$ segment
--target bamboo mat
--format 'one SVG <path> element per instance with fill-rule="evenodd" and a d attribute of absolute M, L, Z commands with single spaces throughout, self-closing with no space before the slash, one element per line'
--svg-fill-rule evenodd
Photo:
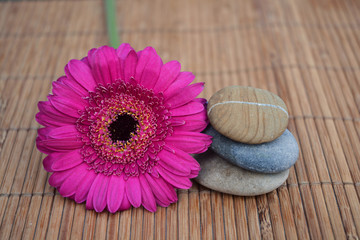
<path fill-rule="evenodd" d="M 83 57 L 89 49 L 107 44 L 104 4 L 101 0 L 43 1 L 0 1 L 0 159 L 0 239 L 166 239 L 348 239 L 359 239 L 360 233 L 360 0 L 277 0 L 271 1 L 249 0 L 187 0 L 177 1 L 157 0 L 153 1 L 117 0 L 118 29 L 122 42 L 129 42 L 138 50 L 150 45 L 156 49 L 165 62 L 176 59 L 182 63 L 182 69 L 196 73 L 196 81 L 207 82 L 202 97 L 208 98 L 217 90 L 230 85 L 247 85 L 269 90 L 279 95 L 287 104 L 290 114 L 289 130 L 294 134 L 300 144 L 300 157 L 285 184 L 271 193 L 255 197 L 238 197 L 209 190 L 194 183 L 191 190 L 178 190 L 179 202 L 167 208 L 158 207 L 157 213 L 150 213 L 142 208 L 134 209 L 115 214 L 88 212 L 83 205 L 63 198 L 46 182 L 49 176 L 42 166 L 43 155 L 36 150 L 35 141 L 38 125 L 34 119 L 38 100 L 45 100 L 53 81 L 63 73 L 63 68 L 69 59 Z"/>

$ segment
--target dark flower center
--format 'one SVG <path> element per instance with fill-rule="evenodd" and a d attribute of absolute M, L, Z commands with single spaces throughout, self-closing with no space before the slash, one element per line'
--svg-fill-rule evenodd
<path fill-rule="evenodd" d="M 123 115 L 118 115 L 115 121 L 114 121 L 109 125 L 108 129 L 110 133 L 110 137 L 113 142 L 115 143 L 118 141 L 127 141 L 131 139 L 133 133 L 135 132 L 139 125 L 138 121 L 133 118 L 132 116 L 125 114 Z"/>
<path fill-rule="evenodd" d="M 139 176 L 139 174 L 151 173 L 158 160 L 157 154 L 165 147 L 165 138 L 173 133 L 171 118 L 171 114 L 164 102 L 163 96 L 155 94 L 151 89 L 147 89 L 140 85 L 119 81 L 105 86 L 99 85 L 94 92 L 89 92 L 89 105 L 85 110 L 81 112 L 81 116 L 77 121 L 77 130 L 82 133 L 81 138 L 84 143 L 81 153 L 85 162 L 97 173 L 101 173 L 107 176 L 114 175 L 119 176 L 123 174 L 126 179 L 130 176 Z"/>

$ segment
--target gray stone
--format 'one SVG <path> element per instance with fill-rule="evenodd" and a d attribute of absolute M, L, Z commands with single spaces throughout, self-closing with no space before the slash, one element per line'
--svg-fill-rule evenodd
<path fill-rule="evenodd" d="M 198 176 L 195 180 L 200 184 L 204 186 L 217 191 L 240 196 L 252 196 L 264 194 L 272 191 L 282 185 L 286 180 L 289 174 L 289 170 L 286 170 L 279 173 L 271 174 L 258 173 L 245 170 L 230 163 L 223 159 L 211 150 L 206 151 L 208 152 L 195 156 L 201 166 L 201 170 Z"/>
<path fill-rule="evenodd" d="M 211 148 L 219 155 L 233 164 L 248 170 L 257 172 L 268 173 L 275 173 L 283 171 L 294 165 L 299 155 L 299 148 L 296 140 L 289 130 L 287 130 L 278 138 L 270 142 L 259 144 L 246 144 L 234 141 L 218 133 L 213 127 L 209 126 L 205 131 L 206 134 L 213 136 Z"/>

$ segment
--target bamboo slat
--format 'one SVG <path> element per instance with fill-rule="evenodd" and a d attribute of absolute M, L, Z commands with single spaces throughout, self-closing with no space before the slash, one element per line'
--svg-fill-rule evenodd
<path fill-rule="evenodd" d="M 196 76 L 195 82 L 206 82 L 202 97 L 208 98 L 219 89 L 232 85 L 243 85 L 266 89 L 280 96 L 288 106 L 290 117 L 288 129 L 293 133 L 299 144 L 300 155 L 286 182 L 275 191 L 256 197 L 238 197 L 210 190 L 195 183 L 189 190 L 178 190 L 178 202 L 166 208 L 158 207 L 156 213 L 147 212 L 143 207 L 113 214 L 107 212 L 99 213 L 86 209 L 84 204 L 77 204 L 72 200 L 63 198 L 48 183 L 49 174 L 42 168 L 42 160 L 45 156 L 36 149 L 35 141 L 39 125 L 34 119 L 37 112 L 37 102 L 44 100 L 51 89 L 51 82 L 64 74 L 63 68 L 70 59 L 81 59 L 92 48 L 107 44 L 104 4 L 102 0 L 16 0 L 0 1 L 0 239 L 360 239 L 360 54 L 360 2 L 355 0 L 278 0 L 274 1 L 234 0 L 133 1 L 121 0 L 116 3 L 118 33 L 123 42 L 128 42 L 138 50 L 150 45 L 154 47 L 165 62 L 175 59 L 182 63 L 182 70 L 194 72 Z"/>

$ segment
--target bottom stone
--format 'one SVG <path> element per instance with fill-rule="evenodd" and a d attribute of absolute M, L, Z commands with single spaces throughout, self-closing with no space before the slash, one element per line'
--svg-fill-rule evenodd
<path fill-rule="evenodd" d="M 272 174 L 258 173 L 249 171 L 236 166 L 223 159 L 211 150 L 206 151 L 208 152 L 194 156 L 201 165 L 201 170 L 198 177 L 195 180 L 200 184 L 211 189 L 221 192 L 241 196 L 252 196 L 264 194 L 272 191 L 277 188 L 285 182 L 289 174 L 289 169 L 278 173 Z"/>

